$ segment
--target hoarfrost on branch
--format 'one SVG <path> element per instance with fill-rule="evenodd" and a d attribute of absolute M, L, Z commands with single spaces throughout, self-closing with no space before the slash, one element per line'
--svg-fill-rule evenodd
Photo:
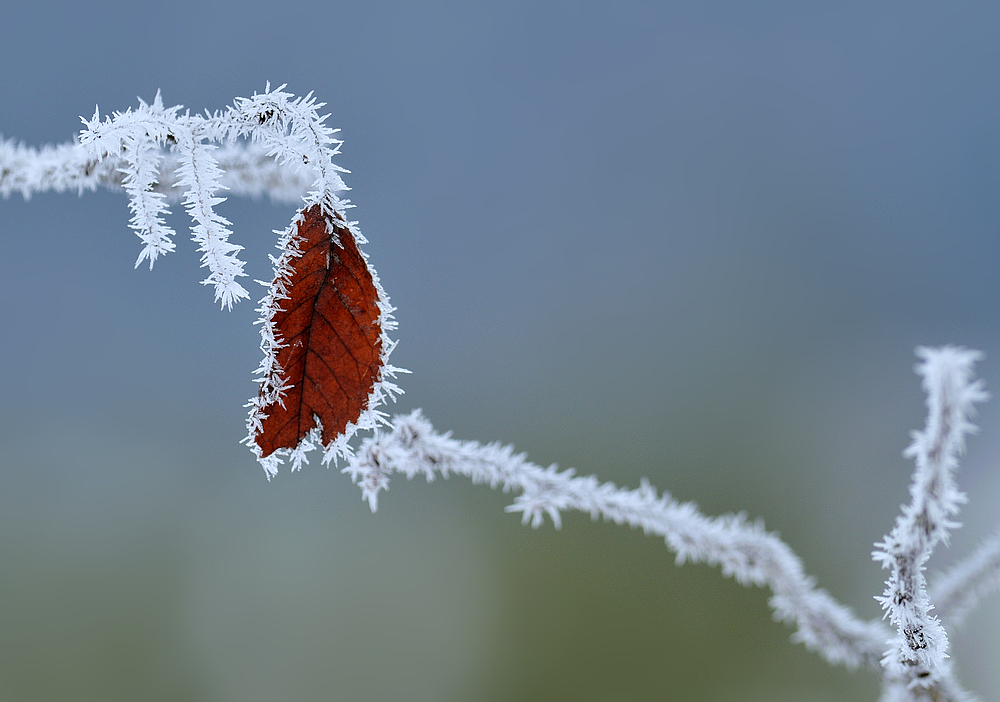
<path fill-rule="evenodd" d="M 402 371 L 387 364 L 364 415 L 323 452 L 325 463 L 341 461 L 374 512 L 394 473 L 428 479 L 460 475 L 516 495 L 506 511 L 521 514 L 523 523 L 539 528 L 547 518 L 559 529 L 563 512 L 578 511 L 662 537 L 680 565 L 687 561 L 713 564 L 742 584 L 769 587 L 774 617 L 795 627 L 793 637 L 832 664 L 864 665 L 883 672 L 883 702 L 964 702 L 975 698 L 959 686 L 948 653 L 947 625 L 958 625 L 981 597 L 1000 589 L 1000 533 L 926 587 L 924 567 L 935 546 L 946 540 L 965 497 L 957 488 L 955 474 L 967 435 L 974 432 L 974 405 L 987 399 L 982 382 L 973 378 L 973 365 L 983 354 L 956 347 L 916 350 L 928 408 L 925 430 L 915 432 L 906 455 L 916 460 L 909 501 L 873 555 L 890 573 L 880 601 L 893 628 L 880 621 L 864 621 L 817 586 L 791 548 L 757 521 L 749 521 L 743 514 L 708 517 L 690 502 L 679 502 L 645 482 L 632 491 L 573 471 L 535 465 L 506 445 L 459 441 L 436 431 L 419 410 L 389 419 L 378 407 L 401 391 L 387 379 Z M 230 222 L 215 211 L 226 200 L 218 193 L 271 198 L 274 202 L 316 205 L 341 217 L 352 205 L 338 196 L 347 189 L 332 158 L 340 146 L 312 94 L 299 98 L 269 86 L 262 94 L 236 99 L 228 109 L 202 115 L 164 106 L 160 97 L 102 121 L 97 111 L 74 142 L 39 149 L 0 139 L 0 195 L 93 190 L 99 187 L 124 190 L 130 197 L 130 225 L 142 244 L 135 266 L 174 251 L 174 232 L 165 221 L 170 202 L 182 202 L 193 223 L 191 230 L 217 301 L 226 309 L 250 295 L 238 280 L 244 276 L 239 244 L 230 243 Z M 290 229 L 280 233 L 274 280 L 261 303 L 263 360 L 258 372 L 264 392 L 250 403 L 250 436 L 267 400 L 280 402 L 285 387 L 274 357 L 282 342 L 265 321 L 285 297 L 282 278 L 296 243 Z M 318 428 L 285 454 L 260 459 L 270 479 L 284 457 L 295 471 L 308 462 L 306 454 L 320 444 Z M 385 330 L 395 329 L 388 300 L 372 268 Z M 360 429 L 374 432 L 354 449 L 349 441 Z M 346 222 L 359 244 L 366 242 L 354 222 Z M 396 342 L 383 338 L 386 359 Z"/>

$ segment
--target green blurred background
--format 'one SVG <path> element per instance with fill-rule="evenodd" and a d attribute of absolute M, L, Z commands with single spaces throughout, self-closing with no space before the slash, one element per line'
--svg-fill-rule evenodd
<path fill-rule="evenodd" d="M 1000 386 L 999 279 L 1000 11 L 994 3 L 635 3 L 209 4 L 6 4 L 0 24 L 0 131 L 31 144 L 64 141 L 80 128 L 77 116 L 126 108 L 162 89 L 166 103 L 216 109 L 273 81 L 325 99 L 346 143 L 342 157 L 371 259 L 398 308 L 400 345 L 392 361 L 410 369 L 398 410 L 421 407 L 438 428 L 462 438 L 511 442 L 541 464 L 553 462 L 635 487 L 642 477 L 713 514 L 743 510 L 782 534 L 825 588 L 865 617 L 876 617 L 884 575 L 868 556 L 906 499 L 910 465 L 900 454 L 925 413 L 912 353 L 917 344 L 962 343 L 988 352 L 979 369 L 995 393 Z M 252 303 L 223 314 L 214 307 L 180 215 L 178 249 L 150 271 L 131 269 L 138 249 L 122 194 L 98 193 L 0 201 L 0 299 L 2 303 L 0 437 L 0 701 L 178 700 L 691 701 L 875 700 L 877 676 L 829 667 L 771 620 L 766 591 L 740 587 L 709 566 L 676 566 L 661 541 L 577 514 L 534 532 L 502 510 L 511 497 L 457 480 L 427 484 L 396 479 L 373 516 L 345 475 L 313 465 L 268 482 L 239 441 L 259 353 Z M 944 567 L 998 527 L 1000 412 L 985 405 L 959 481 L 970 497 L 961 529 L 931 565 Z M 960 677 L 987 702 L 1000 700 L 1000 598 L 992 598 L 952 638 Z M 224 205 L 254 278 L 268 278 L 274 235 L 291 217 L 290 207 L 234 199 Z"/>

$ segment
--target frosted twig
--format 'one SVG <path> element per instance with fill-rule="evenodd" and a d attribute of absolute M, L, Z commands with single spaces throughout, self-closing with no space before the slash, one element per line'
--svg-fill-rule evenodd
<path fill-rule="evenodd" d="M 338 197 L 336 193 L 348 190 L 339 174 L 348 172 L 332 162 L 342 143 L 333 136 L 338 130 L 327 127 L 324 123 L 328 115 L 319 115 L 319 110 L 326 105 L 315 100 L 311 93 L 298 98 L 284 91 L 285 84 L 271 91 L 269 84 L 264 93 L 247 98 L 238 98 L 224 114 L 215 116 L 218 132 L 230 138 L 247 137 L 264 146 L 270 156 L 283 165 L 314 169 L 316 176 L 312 189 L 305 198 L 306 208 L 319 203 L 327 214 L 342 213 L 352 205 Z M 352 227 L 352 232 L 359 244 L 367 243 L 363 236 Z"/>
<path fill-rule="evenodd" d="M 90 155 L 89 149 L 76 142 L 38 148 L 27 146 L 8 140 L 0 139 L 0 195 L 6 198 L 13 192 L 18 192 L 27 200 L 34 194 L 50 191 L 61 192 L 74 189 L 80 194 L 94 190 L 99 186 L 122 190 L 124 175 L 121 170 L 124 166 L 124 160 L 118 159 L 100 161 Z"/>
<path fill-rule="evenodd" d="M 180 106 L 164 107 L 159 92 L 150 105 L 141 100 L 138 108 L 115 113 L 102 121 L 98 110 L 86 124 L 78 143 L 36 150 L 0 141 L 0 194 L 18 191 L 25 197 L 42 190 L 93 189 L 98 185 L 121 186 L 129 195 L 133 214 L 130 224 L 143 243 L 136 265 L 148 259 L 151 268 L 158 257 L 174 250 L 173 231 L 166 223 L 168 193 L 175 186 L 193 220 L 192 236 L 210 273 L 204 283 L 214 285 L 216 298 L 226 308 L 249 294 L 236 280 L 243 275 L 243 262 L 237 257 L 242 247 L 229 242 L 229 222 L 213 209 L 225 200 L 215 194 L 233 184 L 238 191 L 256 194 L 266 189 L 285 199 L 293 188 L 301 195 L 305 189 L 300 172 L 313 176 L 313 200 L 326 204 L 329 212 L 343 212 L 350 204 L 337 198 L 336 192 L 346 189 L 331 158 L 338 143 L 315 110 L 323 105 L 310 98 L 296 98 L 279 90 L 237 100 L 238 107 L 213 115 L 179 114 Z M 265 142 L 266 146 L 253 148 L 255 159 L 245 159 L 246 147 L 230 145 L 216 157 L 217 146 L 202 142 L 233 142 L 238 135 Z M 260 173 L 261 153 L 274 164 Z M 234 177 L 225 178 L 226 167 L 236 166 Z"/>
<path fill-rule="evenodd" d="M 123 187 L 130 197 L 130 208 L 134 214 L 129 225 L 144 244 L 136 262 L 136 267 L 147 258 L 151 269 L 158 256 L 174 251 L 175 246 L 172 240 L 174 233 L 162 217 L 168 213 L 164 195 L 153 190 L 160 169 L 161 151 L 168 143 L 177 143 L 171 130 L 177 119 L 178 107 L 164 108 L 159 91 L 151 105 L 141 101 L 138 110 L 118 113 L 102 123 L 97 109 L 91 121 L 83 120 L 87 128 L 81 133 L 81 143 L 89 148 L 92 156 L 101 161 L 108 156 L 119 157 L 124 161 Z"/>
<path fill-rule="evenodd" d="M 109 157 L 99 161 L 91 156 L 88 148 L 77 142 L 39 148 L 26 146 L 0 138 L 0 196 L 7 197 L 15 191 L 28 200 L 32 195 L 52 191 L 56 192 L 75 191 L 79 194 L 102 187 L 114 190 L 123 190 L 125 162 L 121 159 Z M 273 203 L 298 204 L 315 178 L 313 170 L 277 163 L 261 145 L 239 141 L 220 145 L 213 154 L 222 173 L 219 184 L 232 195 L 254 197 L 267 196 Z M 179 156 L 175 153 L 163 150 L 160 171 L 150 190 L 164 195 L 167 202 L 179 202 L 185 194 L 178 187 Z"/>
<path fill-rule="evenodd" d="M 983 544 L 971 555 L 945 572 L 935 579 L 930 590 L 930 598 L 941 618 L 951 626 L 959 625 L 981 598 L 995 591 L 1000 591 L 1000 533 L 997 533 Z"/>
<path fill-rule="evenodd" d="M 243 247 L 229 242 L 230 222 L 215 212 L 215 206 L 221 204 L 226 199 L 214 196 L 221 186 L 220 179 L 222 173 L 214 157 L 215 146 L 200 143 L 193 129 L 177 129 L 179 164 L 177 171 L 179 177 L 178 186 L 185 189 L 184 206 L 195 223 L 192 229 L 192 237 L 199 245 L 199 250 L 202 254 L 202 266 L 210 269 L 210 275 L 202 284 L 212 284 L 215 288 L 215 301 L 228 309 L 232 308 L 233 303 L 249 297 L 249 293 L 237 282 L 237 278 L 247 275 L 243 272 L 244 264 L 237 256 Z"/>
<path fill-rule="evenodd" d="M 437 432 L 419 411 L 394 418 L 392 431 L 366 439 L 343 472 L 350 474 L 374 512 L 380 491 L 387 489 L 391 472 L 401 472 L 409 478 L 422 474 L 429 481 L 440 475 L 460 474 L 502 490 L 520 492 L 506 511 L 522 513 L 522 521 L 539 528 L 546 514 L 559 529 L 562 511 L 576 510 L 620 524 L 627 524 L 664 538 L 679 564 L 689 561 L 720 565 L 724 574 L 745 585 L 769 586 L 773 593 L 770 602 L 776 619 L 795 625 L 794 639 L 821 654 L 827 661 L 854 667 L 863 662 L 876 668 L 890 632 L 881 622 L 864 622 L 824 591 L 816 588 L 814 580 L 805 574 L 801 561 L 785 543 L 757 522 L 748 522 L 743 514 L 705 517 L 692 502 L 679 503 L 666 493 L 660 494 L 644 480 L 640 489 L 630 490 L 599 482 L 595 476 L 576 477 L 573 470 L 558 471 L 555 466 L 544 468 L 529 462 L 509 446 L 459 441 Z"/>
<path fill-rule="evenodd" d="M 988 398 L 981 381 L 972 381 L 973 364 L 983 356 L 980 352 L 953 347 L 939 349 L 917 348 L 917 354 L 923 361 L 916 366 L 927 395 L 928 416 L 925 430 L 913 433 L 913 442 L 904 454 L 915 459 L 916 465 L 910 490 L 912 501 L 905 506 L 892 531 L 877 547 L 872 556 L 891 572 L 884 593 L 878 600 L 897 629 L 897 634 L 882 661 L 888 678 L 902 681 L 907 689 L 923 688 L 937 699 L 946 694 L 942 682 L 949 678 L 948 643 L 947 635 L 939 620 L 930 613 L 932 605 L 927 595 L 923 569 L 937 543 L 947 540 L 949 530 L 958 526 L 953 520 L 966 498 L 957 488 L 953 475 L 964 448 L 965 436 L 977 429 L 970 421 L 976 403 Z"/>

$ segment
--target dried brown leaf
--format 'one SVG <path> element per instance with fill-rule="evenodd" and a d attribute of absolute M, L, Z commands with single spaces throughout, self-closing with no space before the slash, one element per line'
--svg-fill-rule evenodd
<path fill-rule="evenodd" d="M 282 448 L 293 449 L 316 426 L 314 417 L 319 417 L 322 424 L 322 442 L 328 445 L 365 411 L 375 384 L 379 381 L 383 362 L 378 292 L 364 257 L 360 253 L 350 229 L 338 215 L 325 215 L 318 204 L 302 213 L 295 238 L 302 254 L 291 261 L 292 272 L 288 277 L 287 296 L 270 321 L 281 344 L 276 359 L 284 379 L 285 391 L 281 400 L 262 408 L 266 414 L 255 439 L 263 458 Z"/>

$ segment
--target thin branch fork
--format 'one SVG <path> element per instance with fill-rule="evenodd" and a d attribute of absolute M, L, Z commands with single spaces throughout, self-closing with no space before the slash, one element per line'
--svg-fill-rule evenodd
<path fill-rule="evenodd" d="M 921 348 L 916 351 L 922 362 L 916 366 L 927 395 L 928 416 L 925 430 L 913 433 L 913 442 L 904 454 L 915 459 L 916 465 L 910 490 L 912 502 L 905 506 L 892 531 L 876 547 L 873 557 L 891 571 L 884 594 L 877 598 L 898 630 L 894 644 L 885 654 L 883 664 L 889 677 L 904 682 L 907 688 L 924 688 L 930 693 L 942 690 L 942 682 L 951 676 L 947 634 L 939 619 L 930 612 L 933 606 L 927 593 L 924 567 L 935 546 L 948 538 L 949 531 L 959 525 L 953 520 L 967 497 L 958 490 L 954 477 L 967 435 L 977 430 L 971 421 L 975 404 L 989 399 L 981 380 L 972 381 L 972 365 L 983 357 L 980 352 L 953 347 L 938 349 Z"/>

